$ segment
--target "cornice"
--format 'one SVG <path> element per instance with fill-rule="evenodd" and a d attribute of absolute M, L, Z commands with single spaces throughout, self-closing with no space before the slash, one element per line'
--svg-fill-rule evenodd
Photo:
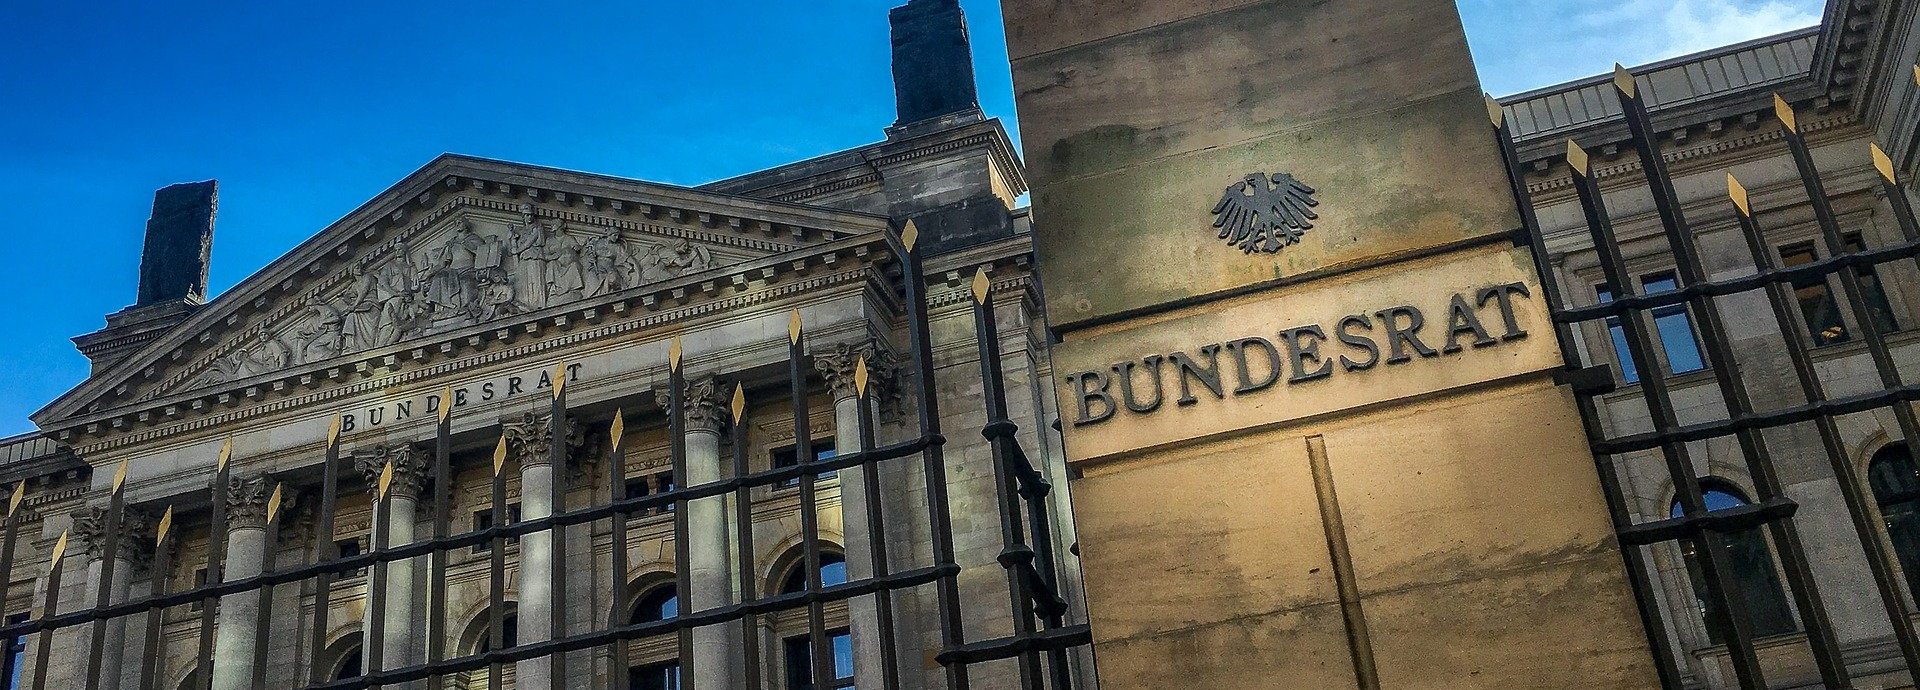
<path fill-rule="evenodd" d="M 1700 145 L 1661 151 L 1661 156 L 1670 165 L 1677 167 L 1696 167 L 1704 159 L 1739 153 L 1782 141 L 1785 133 L 1777 126 L 1771 126 L 1740 136 L 1716 139 Z M 1563 157 L 1535 162 L 1536 170 L 1528 175 L 1527 190 L 1530 195 L 1538 196 L 1571 190 L 1572 182 Z M 1838 116 L 1803 122 L 1802 131 L 1813 138 L 1809 145 L 1817 146 L 1822 143 L 1818 137 L 1859 124 L 1857 113 L 1845 111 Z M 1639 173 L 1642 168 L 1637 155 L 1622 149 L 1618 154 L 1621 163 L 1594 167 L 1594 177 L 1602 182 Z"/>
<path fill-rule="evenodd" d="M 588 174 L 451 155 L 436 159 L 251 276 L 162 337 L 150 341 L 126 358 L 31 416 L 43 428 L 60 426 L 82 406 L 109 394 L 124 395 L 132 385 L 160 374 L 154 362 L 193 343 L 210 341 L 214 329 L 234 326 L 250 312 L 276 303 L 305 285 L 304 274 L 324 270 L 337 260 L 374 247 L 376 253 L 388 249 L 451 210 L 442 197 L 470 189 L 504 198 L 596 211 L 603 208 L 621 216 L 637 213 L 649 219 L 663 217 L 721 231 L 716 234 L 785 233 L 805 243 L 825 243 L 849 236 L 885 230 L 888 221 L 882 216 Z"/>

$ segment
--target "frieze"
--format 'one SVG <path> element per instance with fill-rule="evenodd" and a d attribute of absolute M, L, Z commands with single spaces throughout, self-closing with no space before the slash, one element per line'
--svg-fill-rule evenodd
<path fill-rule="evenodd" d="M 157 439 L 226 425 L 240 420 L 332 402 L 370 392 L 390 389 L 507 361 L 533 358 L 591 341 L 629 334 L 705 315 L 747 308 L 797 294 L 870 279 L 874 273 L 866 265 L 849 270 L 812 275 L 796 280 L 783 280 L 767 287 L 694 304 L 661 309 L 650 312 L 628 311 L 627 319 L 503 349 L 496 349 L 451 361 L 445 361 L 383 376 L 370 377 L 345 385 L 297 395 L 236 410 L 217 412 L 181 423 L 156 427 L 107 439 L 100 443 L 74 445 L 76 452 L 83 454 L 119 449 Z M 62 440 L 71 442 L 82 429 L 71 427 L 60 432 Z M 949 299 L 956 302 L 963 298 L 957 291 Z M 89 427 L 102 426 L 98 421 Z"/>

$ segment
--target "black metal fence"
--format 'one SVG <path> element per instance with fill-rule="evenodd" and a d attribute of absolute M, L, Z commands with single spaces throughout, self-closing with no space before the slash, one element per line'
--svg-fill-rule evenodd
<path fill-rule="evenodd" d="M 166 649 L 161 626 L 168 608 L 200 605 L 195 687 L 212 688 L 222 659 L 215 655 L 216 610 L 221 599 L 257 592 L 262 600 L 253 631 L 253 687 L 291 687 L 292 679 L 266 677 L 271 591 L 311 581 L 313 593 L 306 688 L 337 690 L 398 685 L 444 687 L 453 675 L 486 669 L 491 687 L 501 687 L 503 666 L 544 659 L 556 686 L 565 685 L 567 653 L 605 648 L 610 661 L 607 688 L 627 688 L 627 642 L 657 636 L 675 637 L 681 662 L 674 688 L 696 688 L 685 663 L 696 657 L 694 630 L 735 625 L 745 639 L 741 688 L 789 687 L 760 677 L 756 620 L 784 612 L 804 610 L 812 662 L 810 688 L 836 686 L 823 611 L 827 605 L 867 597 L 878 612 L 878 636 L 883 668 L 859 670 L 883 689 L 922 686 L 905 675 L 895 647 L 896 593 L 930 586 L 946 688 L 965 690 L 977 666 L 991 662 L 1017 664 L 1018 688 L 1066 690 L 1074 685 L 1069 650 L 1091 643 L 1087 625 L 1068 625 L 1063 569 L 1054 548 L 1050 484 L 1017 443 L 1017 426 L 1008 418 L 993 300 L 984 272 L 975 276 L 972 293 L 987 424 L 979 430 L 991 448 L 1008 600 L 964 600 L 955 549 L 939 398 L 935 388 L 925 275 L 915 247 L 917 231 L 910 224 L 891 236 L 910 350 L 906 363 L 918 426 L 912 439 L 877 445 L 866 361 L 858 363 L 860 446 L 816 460 L 808 416 L 807 338 L 797 310 L 791 318 L 786 378 L 790 385 L 797 464 L 751 472 L 746 459 L 744 387 L 734 387 L 731 474 L 719 480 L 692 484 L 688 477 L 686 371 L 677 337 L 669 351 L 666 411 L 673 463 L 671 488 L 635 496 L 625 494 L 624 410 L 614 414 L 607 478 L 611 493 L 587 507 L 567 506 L 567 471 L 554 471 L 551 515 L 512 522 L 502 519 L 470 532 L 452 533 L 450 490 L 433 490 L 430 535 L 404 544 L 389 544 L 381 525 L 393 509 L 391 460 L 380 474 L 374 495 L 374 538 L 367 552 L 342 556 L 333 540 L 342 459 L 339 424 L 330 431 L 314 520 L 316 537 L 306 564 L 223 582 L 231 441 L 215 463 L 206 583 L 169 594 L 176 527 L 171 506 L 155 527 L 154 596 L 71 611 L 58 611 L 66 534 L 51 552 L 43 609 L 26 621 L 0 626 L 0 638 L 31 637 L 36 670 L 25 688 L 47 689 L 53 631 L 86 626 L 86 686 L 97 687 L 104 672 L 100 658 L 109 622 L 144 617 L 147 634 L 126 657 L 139 665 L 139 689 L 160 690 Z M 566 527 L 608 521 L 614 543 L 608 600 L 627 602 L 627 517 L 672 511 L 678 592 L 690 592 L 689 503 L 726 496 L 733 499 L 741 592 L 733 604 L 681 607 L 677 615 L 647 622 L 602 621 L 599 626 L 568 625 L 566 558 L 552 557 L 549 628 L 541 640 L 517 644 L 506 634 L 507 543 L 540 533 L 552 542 L 552 554 L 565 554 Z M 799 487 L 806 582 L 797 593 L 756 592 L 750 490 L 790 485 Z M 872 576 L 834 584 L 822 582 L 817 476 L 860 466 L 867 510 L 843 519 L 866 521 Z M 888 558 L 878 470 L 886 463 L 920 463 L 924 494 L 932 562 L 899 570 Z M 488 636 L 479 653 L 448 656 L 445 579 L 450 552 L 478 547 L 489 550 Z M 381 658 L 389 572 L 396 562 L 425 557 L 428 596 L 424 659 L 402 665 Z M 364 626 L 365 674 L 335 681 L 323 666 L 336 579 L 369 568 Z M 99 539 L 104 553 L 96 602 L 108 602 L 116 549 L 126 548 L 124 465 L 114 481 Z M 553 382 L 547 449 L 555 468 L 567 466 L 565 365 Z M 429 471 L 434 486 L 447 488 L 452 480 L 452 404 L 441 405 Z M 962 608 L 1011 607 L 1012 634 L 988 639 L 966 629 Z M 504 432 L 495 453 L 489 501 L 493 516 L 508 515 Z M 19 521 L 9 519 L 0 540 L 0 572 L 12 572 Z M 268 533 L 278 530 L 281 487 L 276 486 L 266 518 Z M 9 518 L 21 505 L 25 483 L 15 487 Z M 0 600 L 6 600 L 8 579 L 0 577 Z"/>
<path fill-rule="evenodd" d="M 1815 427 L 1909 674 L 1920 672 L 1920 647 L 1892 549 L 1835 423 L 1840 416 L 1881 409 L 1890 410 L 1910 451 L 1920 432 L 1910 402 L 1920 398 L 1920 386 L 1903 384 L 1884 335 L 1872 325 L 1860 270 L 1920 256 L 1920 226 L 1890 161 L 1877 146 L 1860 154 L 1872 156 L 1904 240 L 1869 251 L 1846 243 L 1792 108 L 1777 96 L 1775 113 L 1817 222 L 1823 259 L 1786 268 L 1768 244 L 1745 189 L 1729 174 L 1729 201 L 1756 270 L 1748 276 L 1710 280 L 1693 230 L 1689 226 L 1632 75 L 1620 68 L 1613 83 L 1675 267 L 1678 289 L 1648 293 L 1635 288 L 1587 153 L 1576 142 L 1567 142 L 1572 181 L 1612 299 L 1593 306 L 1572 307 L 1553 280 L 1553 265 L 1519 167 L 1515 144 L 1496 103 L 1488 103 L 1553 318 L 1566 366 L 1563 380 L 1574 390 L 1663 688 L 1679 689 L 1684 682 L 1649 573 L 1648 547 L 1675 541 L 1691 548 L 1708 630 L 1723 643 L 1740 688 L 1767 688 L 1752 610 L 1731 570 L 1728 540 L 1763 528 L 1772 539 L 1820 680 L 1828 688 L 1855 687 L 1794 519 L 1798 504 L 1785 495 L 1764 430 L 1809 422 Z M 1831 278 L 1840 283 L 1843 306 L 1860 317 L 1865 344 L 1883 389 L 1865 394 L 1831 397 L 1814 366 L 1813 338 L 1794 298 L 1794 285 Z M 1740 360 L 1714 298 L 1762 290 L 1775 322 L 1806 403 L 1775 409 L 1756 409 L 1741 376 L 1742 366 L 1773 372 L 1778 365 Z M 1683 308 L 1697 326 L 1705 362 L 1728 414 L 1715 421 L 1681 423 L 1670 385 L 1660 370 L 1652 317 Z M 1596 399 L 1617 386 L 1609 365 L 1586 366 L 1579 359 L 1575 327 L 1584 323 L 1618 324 L 1627 355 L 1641 370 L 1637 383 L 1652 423 L 1650 432 L 1608 435 Z M 1730 437 L 1736 441 L 1754 485 L 1756 501 L 1733 508 L 1709 509 L 1702 486 L 1701 463 L 1689 454 L 1689 443 Z M 1676 492 L 1677 518 L 1635 522 L 1621 479 L 1628 453 L 1656 451 Z"/>

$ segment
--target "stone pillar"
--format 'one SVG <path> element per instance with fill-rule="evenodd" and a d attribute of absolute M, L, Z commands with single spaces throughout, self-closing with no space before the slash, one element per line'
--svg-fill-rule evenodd
<path fill-rule="evenodd" d="M 226 492 L 228 526 L 223 581 L 229 582 L 259 576 L 265 567 L 268 550 L 265 527 L 267 511 L 272 492 L 272 482 L 264 475 L 230 476 Z M 219 603 L 212 676 L 212 690 L 244 690 L 251 688 L 260 596 L 259 590 L 254 590 L 221 597 Z"/>
<path fill-rule="evenodd" d="M 681 594 L 682 615 L 734 603 L 732 547 L 726 496 L 693 501 L 687 505 L 689 563 L 682 565 L 689 569 L 691 591 Z M 685 400 L 686 485 L 691 487 L 720 480 L 730 474 L 730 462 L 722 459 L 721 440 L 728 413 L 716 381 L 709 377 L 689 382 Z M 683 672 L 690 673 L 696 688 L 735 688 L 734 675 L 742 659 L 736 634 L 737 626 L 715 625 L 694 630 L 694 659 L 681 661 Z"/>
<path fill-rule="evenodd" d="M 394 548 L 412 543 L 415 538 L 418 504 L 430 471 L 427 453 L 411 445 L 402 444 L 393 446 L 378 445 L 369 452 L 354 455 L 355 465 L 367 480 L 375 502 L 379 502 L 379 480 L 389 463 L 394 467 L 388 489 L 388 510 L 373 526 L 376 535 L 384 530 L 386 546 Z M 415 573 L 421 566 L 421 557 L 392 562 L 387 565 L 382 637 L 379 641 L 382 669 L 374 669 L 369 665 L 362 665 L 365 669 L 382 670 L 403 667 L 416 662 L 412 654 L 415 636 Z M 362 650 L 370 650 L 374 641 L 368 641 Z"/>
<path fill-rule="evenodd" d="M 554 467 L 551 460 L 551 415 L 528 413 L 517 421 L 504 424 L 510 451 L 521 465 L 520 508 L 523 521 L 551 516 L 559 506 L 553 504 L 555 473 L 564 469 Z M 554 601 L 553 559 L 562 557 L 554 552 L 552 533 L 544 531 L 526 535 L 519 540 L 519 565 L 518 642 L 524 644 L 550 639 L 555 607 L 566 603 Z M 563 686 L 562 679 L 551 678 L 551 658 L 542 657 L 518 662 L 516 666 L 516 686 L 524 690 L 546 690 Z M 570 453 L 578 445 L 580 434 L 575 422 L 569 418 L 563 421 L 569 425 L 566 441 Z M 496 516 L 497 522 L 506 516 Z"/>
<path fill-rule="evenodd" d="M 1454 3 L 1449 0 L 1179 0 L 1092 2 L 1009 0 L 1002 4 L 1036 214 L 1047 226 L 1034 236 L 1039 287 L 1058 343 L 1052 353 L 1100 686 L 1106 690 L 1157 688 L 1654 687 L 1653 665 L 1572 392 L 1553 378 L 1564 365 L 1539 267 L 1511 235 L 1522 223 Z"/>
<path fill-rule="evenodd" d="M 152 524 L 145 513 L 129 508 L 124 510 L 119 527 L 119 538 L 113 565 L 112 580 L 106 601 L 94 603 L 109 605 L 128 601 L 135 570 L 149 561 L 153 537 Z M 97 596 L 97 586 L 105 570 L 104 538 L 107 519 L 107 508 L 95 506 L 74 519 L 72 531 L 74 545 L 88 557 L 87 581 L 90 595 Z M 99 690 L 119 690 L 126 672 L 127 616 L 110 619 L 101 646 L 93 652 L 102 656 Z"/>
<path fill-rule="evenodd" d="M 816 368 L 826 381 L 832 394 L 835 418 L 835 447 L 841 454 L 860 449 L 861 440 L 859 400 L 855 379 L 857 362 L 863 357 L 867 360 L 870 387 L 891 381 L 891 356 L 868 342 L 860 344 L 839 343 L 813 357 Z M 872 535 L 867 516 L 869 502 L 880 498 L 866 495 L 865 474 L 875 468 L 856 466 L 839 471 L 844 549 L 849 580 L 871 579 L 875 574 L 872 564 L 873 543 L 885 535 Z M 848 600 L 849 627 L 854 650 L 855 678 L 857 687 L 881 687 L 882 648 L 879 636 L 879 611 L 874 597 L 864 596 Z"/>

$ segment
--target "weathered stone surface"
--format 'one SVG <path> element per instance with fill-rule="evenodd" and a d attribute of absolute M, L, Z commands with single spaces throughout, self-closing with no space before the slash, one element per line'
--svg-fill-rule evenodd
<path fill-rule="evenodd" d="M 889 14 L 892 27 L 893 63 L 899 119 L 901 125 L 978 108 L 971 53 L 964 15 L 957 0 L 912 0 L 908 4 L 892 9 Z"/>

